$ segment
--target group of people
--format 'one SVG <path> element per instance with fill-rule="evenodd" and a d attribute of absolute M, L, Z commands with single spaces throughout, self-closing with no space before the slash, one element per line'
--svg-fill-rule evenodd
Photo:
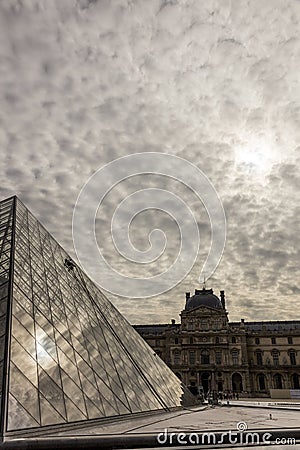
<path fill-rule="evenodd" d="M 218 393 L 220 401 L 221 400 L 239 400 L 239 393 L 237 392 L 228 391 L 226 392 L 220 392 Z"/>
<path fill-rule="evenodd" d="M 199 400 L 203 402 L 207 401 L 210 404 L 215 404 L 219 403 L 219 401 L 225 400 L 229 401 L 230 400 L 239 400 L 239 394 L 238 392 L 226 391 L 227 392 L 208 391 L 207 393 L 201 392 L 199 394 Z"/>

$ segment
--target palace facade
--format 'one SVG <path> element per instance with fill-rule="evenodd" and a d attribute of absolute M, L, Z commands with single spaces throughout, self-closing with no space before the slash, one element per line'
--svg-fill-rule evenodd
<path fill-rule="evenodd" d="M 229 322 L 226 308 L 224 291 L 220 291 L 220 299 L 211 290 L 204 287 L 200 290 L 195 290 L 195 294 L 186 293 L 185 307 L 180 315 L 181 321 L 178 325 L 173 318 L 170 324 L 136 325 L 134 327 L 153 349 L 157 355 L 161 357 L 182 381 L 195 393 L 213 391 L 239 393 L 244 396 L 263 397 L 269 396 L 272 389 L 283 389 L 296 390 L 300 388 L 300 321 L 273 321 L 247 322 L 243 319 L 239 322 Z"/>

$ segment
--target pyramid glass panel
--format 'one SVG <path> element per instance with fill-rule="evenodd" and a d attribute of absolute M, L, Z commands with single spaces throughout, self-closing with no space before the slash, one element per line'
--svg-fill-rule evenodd
<path fill-rule="evenodd" d="M 106 418 L 159 409 L 168 409 L 193 402 L 192 396 L 176 377 L 109 301 L 101 291 L 75 263 L 67 268 L 65 263 L 70 257 L 20 201 L 14 197 L 0 203 L 0 328 L 1 434 L 52 425 L 74 424 L 92 419 Z"/>

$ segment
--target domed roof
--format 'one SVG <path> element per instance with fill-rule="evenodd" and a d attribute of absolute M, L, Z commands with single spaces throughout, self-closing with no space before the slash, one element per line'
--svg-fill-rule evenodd
<path fill-rule="evenodd" d="M 202 290 L 196 290 L 194 295 L 191 297 L 187 298 L 186 303 L 185 310 L 190 310 L 196 308 L 200 306 L 206 306 L 217 309 L 224 309 L 220 300 L 217 296 L 213 294 L 213 290 L 211 289 L 207 289 L 203 288 Z"/>

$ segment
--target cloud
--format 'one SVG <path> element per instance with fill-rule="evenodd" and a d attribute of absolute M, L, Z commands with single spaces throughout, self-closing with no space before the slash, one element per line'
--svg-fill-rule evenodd
<path fill-rule="evenodd" d="M 300 123 L 299 82 L 300 58 L 299 29 L 300 3 L 284 0 L 201 2 L 130 1 L 118 0 L 113 2 L 84 0 L 61 2 L 11 1 L 0 3 L 0 138 L 1 152 L 0 191 L 3 198 L 16 193 L 70 252 L 72 247 L 71 226 L 73 208 L 79 191 L 90 175 L 101 166 L 118 157 L 133 153 L 150 151 L 167 152 L 187 159 L 198 166 L 214 184 L 224 204 L 228 225 L 227 244 L 222 261 L 211 282 L 216 291 L 224 287 L 230 300 L 230 318 L 239 320 L 241 314 L 250 318 L 267 318 L 294 317 L 293 302 L 299 295 L 294 282 L 299 276 L 299 143 Z M 114 298 L 116 304 L 132 322 L 162 321 L 167 323 L 184 305 L 184 292 L 196 288 L 209 239 L 208 220 L 195 198 L 173 184 L 159 181 L 182 196 L 193 207 L 204 238 L 196 265 L 190 274 L 180 285 L 161 297 L 143 302 Z M 113 211 L 117 203 L 131 188 L 124 186 L 107 200 L 106 211 Z M 135 235 L 136 245 L 145 246 L 147 221 L 144 217 Z M 105 237 L 109 235 L 111 213 L 101 217 L 101 229 Z M 172 227 L 161 217 L 159 224 L 172 232 Z M 169 249 L 171 260 L 176 251 L 175 238 Z M 165 258 L 162 267 L 169 263 Z"/>

